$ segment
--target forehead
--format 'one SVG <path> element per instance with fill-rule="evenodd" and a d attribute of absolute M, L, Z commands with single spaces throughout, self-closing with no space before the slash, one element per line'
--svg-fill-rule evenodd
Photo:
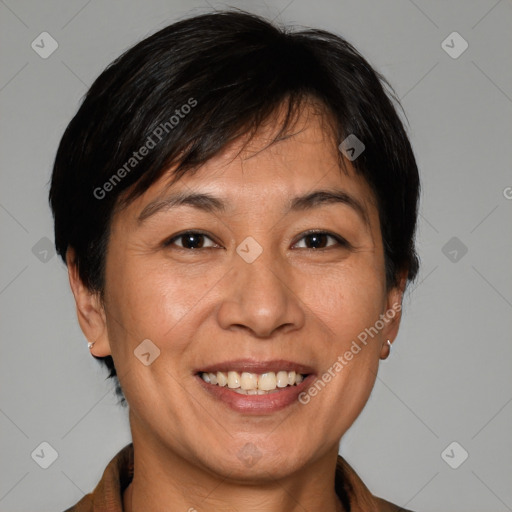
<path fill-rule="evenodd" d="M 219 153 L 191 172 L 187 172 L 177 182 L 173 178 L 174 168 L 169 169 L 157 182 L 152 184 L 144 193 L 129 205 L 130 217 L 139 216 L 151 203 L 155 204 L 160 199 L 164 200 L 172 191 L 207 193 L 225 198 L 228 209 L 240 209 L 263 204 L 267 206 L 282 204 L 292 197 L 302 196 L 315 189 L 341 188 L 358 199 L 368 212 L 375 208 L 376 202 L 372 191 L 362 176 L 357 174 L 349 161 L 340 153 L 332 125 L 324 109 L 308 104 L 299 114 L 287 133 L 276 138 L 282 123 L 278 112 L 274 119 L 270 119 L 252 136 L 243 136 L 226 145 Z"/>

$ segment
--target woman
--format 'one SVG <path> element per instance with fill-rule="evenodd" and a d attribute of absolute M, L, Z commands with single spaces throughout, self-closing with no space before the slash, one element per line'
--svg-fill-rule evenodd
<path fill-rule="evenodd" d="M 404 510 L 373 495 L 338 452 L 340 440 L 361 412 L 374 385 L 380 359 L 386 359 L 399 328 L 402 294 L 419 269 L 414 243 L 419 187 L 417 166 L 405 131 L 380 77 L 352 46 L 336 35 L 320 30 L 293 31 L 277 28 L 264 19 L 238 11 L 224 11 L 179 21 L 142 41 L 111 64 L 96 80 L 62 138 L 55 162 L 50 193 L 57 250 L 67 264 L 78 317 L 92 355 L 108 367 L 123 405 L 127 400 L 133 441 L 112 459 L 96 489 L 68 511 L 244 510 L 375 511 Z"/>

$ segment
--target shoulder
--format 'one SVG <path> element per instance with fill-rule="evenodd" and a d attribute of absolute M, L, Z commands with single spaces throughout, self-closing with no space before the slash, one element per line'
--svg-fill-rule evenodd
<path fill-rule="evenodd" d="M 376 496 L 370 491 L 355 471 L 344 458 L 338 455 L 336 470 L 335 485 L 336 491 L 341 501 L 347 509 L 353 512 L 413 512 Z"/>
<path fill-rule="evenodd" d="M 80 501 L 73 506 L 63 512 L 92 512 L 97 511 L 122 512 L 123 508 L 123 493 L 133 478 L 134 462 L 134 458 L 133 443 L 130 443 L 120 450 L 110 461 L 104 471 L 100 480 L 92 492 L 82 497 Z"/>
<path fill-rule="evenodd" d="M 67 509 L 63 512 L 93 512 L 94 506 L 91 492 L 90 494 L 85 495 L 81 500 L 74 505 Z"/>
<path fill-rule="evenodd" d="M 374 497 L 375 501 L 379 508 L 378 507 L 378 512 L 414 512 L 412 511 L 404 508 L 383 499 L 382 498 Z"/>

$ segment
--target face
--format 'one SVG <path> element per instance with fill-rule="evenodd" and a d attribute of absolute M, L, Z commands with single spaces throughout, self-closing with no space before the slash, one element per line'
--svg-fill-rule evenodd
<path fill-rule="evenodd" d="M 249 479 L 285 476 L 337 447 L 341 437 L 360 413 L 373 387 L 383 344 L 396 336 L 399 315 L 395 306 L 393 318 L 383 316 L 400 301 L 400 289 L 386 290 L 383 247 L 375 199 L 367 183 L 355 174 L 347 161 L 347 171 L 340 170 L 336 145 L 318 114 L 309 108 L 302 113 L 291 136 L 267 147 L 274 133 L 273 126 L 264 127 L 240 155 L 241 140 L 236 142 L 192 174 L 169 186 L 169 174 L 113 218 L 106 263 L 105 307 L 96 321 L 80 322 L 89 333 L 104 321 L 105 326 L 92 351 L 96 356 L 112 355 L 130 409 L 132 433 L 138 432 L 148 443 L 170 450 L 195 466 L 220 475 Z M 241 393 L 231 390 L 256 386 L 278 389 L 271 393 Z M 293 381 L 293 371 L 305 375 L 303 382 L 289 385 Z M 379 332 L 361 341 L 370 326 Z M 176 196 L 196 195 L 195 199 L 176 201 Z M 229 385 L 220 386 L 224 379 L 216 371 L 225 373 Z M 212 374 L 204 380 L 201 371 Z"/>

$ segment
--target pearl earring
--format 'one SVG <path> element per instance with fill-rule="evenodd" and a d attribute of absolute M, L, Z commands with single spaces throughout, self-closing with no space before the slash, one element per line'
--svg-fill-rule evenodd
<path fill-rule="evenodd" d="M 388 339 L 385 346 L 386 349 L 383 355 L 381 355 L 381 359 L 384 360 L 388 358 L 390 354 L 391 350 L 391 341 Z M 383 347 L 384 349 L 384 346 Z"/>

